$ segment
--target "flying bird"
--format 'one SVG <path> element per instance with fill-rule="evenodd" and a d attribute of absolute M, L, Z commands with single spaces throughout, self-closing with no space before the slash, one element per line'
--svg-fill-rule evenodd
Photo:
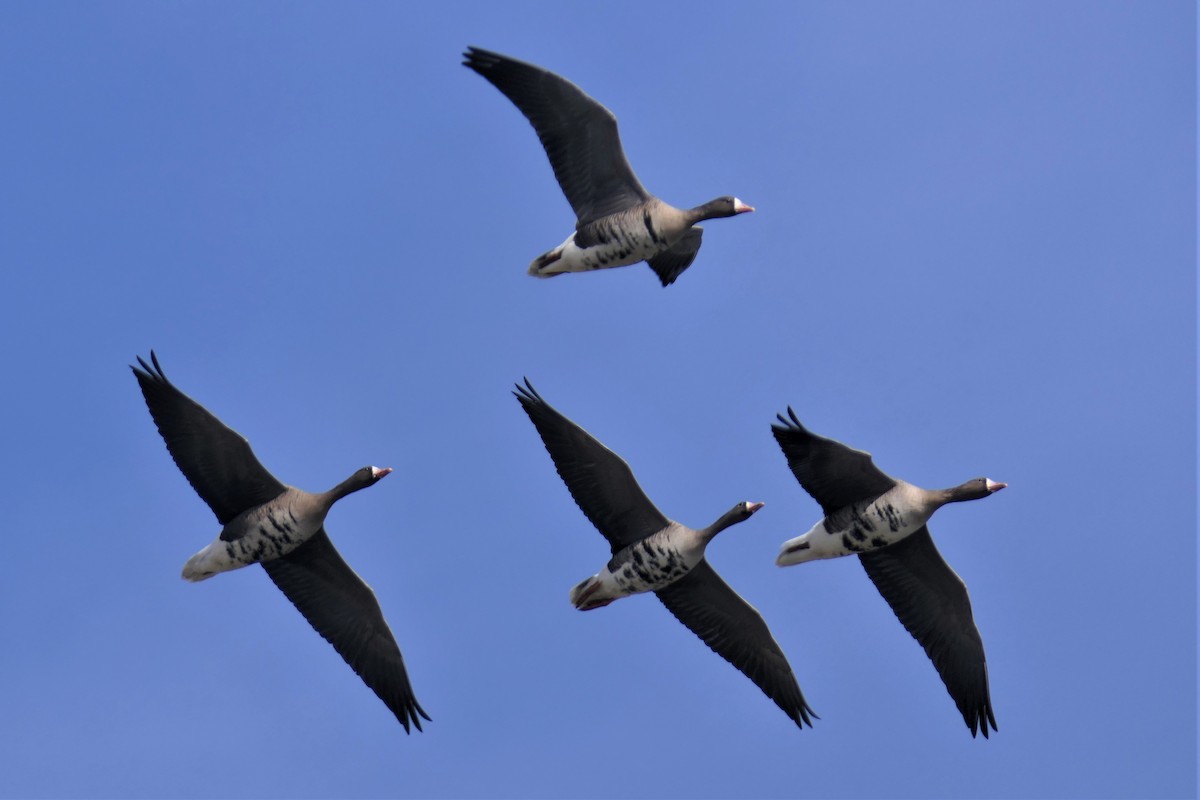
<path fill-rule="evenodd" d="M 281 483 L 259 463 L 247 440 L 173 385 L 165 376 L 153 351 L 150 366 L 139 356 L 140 368 L 131 366 L 154 421 L 176 465 L 223 526 L 217 539 L 186 561 L 182 576 L 189 581 L 201 581 L 223 572 L 258 563 L 319 634 L 327 640 L 409 731 L 410 723 L 421 731 L 420 717 L 430 719 L 414 697 L 401 653 L 371 588 L 345 563 L 331 542 L 324 528 L 325 517 L 336 500 L 379 482 L 392 469 L 365 466 L 329 491 L 313 494 Z"/>
<path fill-rule="evenodd" d="M 579 508 L 608 541 L 613 555 L 604 568 L 570 590 L 570 600 L 579 610 L 593 610 L 632 594 L 653 591 L 670 612 L 710 648 L 746 675 L 800 727 L 812 724 L 810 717 L 817 717 L 807 705 L 787 660 L 759 613 L 720 578 L 705 559 L 705 548 L 717 533 L 752 516 L 763 503 L 740 502 L 705 529 L 695 530 L 665 517 L 642 491 L 626 462 L 543 400 L 526 379 L 525 386 L 517 385 L 514 393 L 540 435 L 560 475 Z"/>
<path fill-rule="evenodd" d="M 755 210 L 735 197 L 723 196 L 691 209 L 673 208 L 648 192 L 637 179 L 622 149 L 614 114 L 571 82 L 545 69 L 480 48 L 467 47 L 463 63 L 497 87 L 529 120 L 543 145 L 560 186 L 577 217 L 575 230 L 561 245 L 535 258 L 528 269 L 529 274 L 540 277 L 623 266 L 646 261 L 665 287 L 671 284 L 693 261 L 701 244 L 702 230 L 696 223 L 709 219 L 727 217 Z"/>
<path fill-rule="evenodd" d="M 979 729 L 985 738 L 997 727 L 991 703 L 983 644 L 974 620 L 965 584 L 938 553 L 926 524 L 932 514 L 944 504 L 984 498 L 1008 486 L 982 477 L 949 489 L 927 490 L 888 476 L 875 466 L 869 454 L 807 431 L 789 406 L 787 419 L 781 415 L 771 429 L 800 485 L 821 507 L 825 517 L 803 535 L 784 542 L 776 562 L 781 567 L 814 560 L 857 554 L 868 575 L 910 634 L 919 642 L 934 665 L 974 737 Z"/>

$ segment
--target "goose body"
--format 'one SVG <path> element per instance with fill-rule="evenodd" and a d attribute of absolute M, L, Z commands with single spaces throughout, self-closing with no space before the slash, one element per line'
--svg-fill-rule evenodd
<path fill-rule="evenodd" d="M 189 581 L 205 580 L 213 575 L 258 563 L 315 630 L 328 641 L 409 732 L 410 724 L 421 730 L 420 718 L 430 719 L 415 699 L 400 651 L 372 590 L 341 558 L 326 533 L 324 523 L 331 506 L 341 498 L 374 484 L 391 472 L 391 468 L 362 467 L 328 492 L 310 493 L 281 483 L 257 460 L 247 440 L 177 388 L 166 377 L 152 351 L 150 365 L 138 357 L 139 367 L 132 368 L 152 417 L 176 465 L 217 518 L 223 529 L 214 541 L 186 562 L 182 576 Z"/>
<path fill-rule="evenodd" d="M 575 231 L 559 246 L 535 258 L 528 268 L 529 275 L 546 278 L 569 272 L 582 272 L 647 262 L 664 286 L 670 285 L 694 261 L 703 237 L 698 222 L 753 211 L 752 207 L 729 195 L 687 210 L 671 206 L 649 193 L 636 177 L 621 147 L 616 118 L 609 110 L 566 79 L 540 67 L 471 46 L 464 54 L 464 64 L 497 87 L 529 120 L 541 141 L 559 184 L 577 216 Z"/>
<path fill-rule="evenodd" d="M 920 488 L 898 480 L 896 485 L 875 499 L 859 501 L 827 515 L 806 533 L 785 542 L 777 559 L 779 567 L 815 560 L 855 554 L 890 545 L 918 531 L 930 517 L 933 511 Z"/>
<path fill-rule="evenodd" d="M 579 610 L 589 610 L 604 606 L 621 597 L 663 589 L 686 575 L 704 559 L 705 549 L 711 537 L 704 531 L 698 531 L 670 520 L 665 528 L 617 551 L 601 571 L 573 587 L 570 593 L 570 600 Z M 744 515 L 747 519 L 764 504 L 744 502 L 733 508 L 730 517 Z"/>
<path fill-rule="evenodd" d="M 278 496 L 264 504 L 252 507 L 239 514 L 224 526 L 215 540 L 188 560 L 181 576 L 192 582 L 204 580 L 216 574 L 279 558 L 287 555 L 321 531 L 326 516 L 333 503 L 339 498 L 338 488 L 322 494 L 311 494 L 289 486 Z M 390 468 L 372 467 L 363 468 L 365 474 L 352 476 L 351 484 L 377 481 L 391 472 Z"/>
<path fill-rule="evenodd" d="M 700 245 L 703 229 L 693 222 L 708 218 L 706 206 L 685 211 L 670 206 L 654 197 L 645 202 L 581 226 L 556 248 L 537 257 L 529 266 L 528 274 L 538 277 L 551 277 L 568 272 L 579 272 L 631 265 L 645 260 L 659 276 L 664 286 L 670 284 L 693 260 Z M 735 198 L 719 198 L 713 208 L 732 209 L 731 214 L 754 210 Z"/>
<path fill-rule="evenodd" d="M 870 454 L 809 432 L 789 407 L 787 419 L 780 414 L 772 431 L 798 481 L 820 505 L 826 516 L 804 535 L 785 541 L 776 562 L 781 566 L 856 553 L 869 577 L 906 629 L 920 644 L 936 668 L 972 735 L 998 730 L 991 702 L 985 654 L 965 584 L 939 555 L 926 524 L 935 511 L 947 503 L 981 499 L 1007 486 L 981 477 L 949 489 L 929 490 L 889 477 L 875 466 Z"/>
<path fill-rule="evenodd" d="M 827 515 L 807 532 L 784 543 L 776 562 L 781 567 L 810 561 L 863 553 L 889 546 L 921 530 L 935 511 L 946 503 L 984 497 L 1007 486 L 981 477 L 955 488 L 937 491 L 927 490 L 899 480 L 888 490 L 876 498 L 853 503 Z"/>
<path fill-rule="evenodd" d="M 247 509 L 224 526 L 215 540 L 188 560 L 183 568 L 182 578 L 194 582 L 205 580 L 217 574 L 285 556 L 320 531 L 322 521 L 311 516 L 297 515 L 292 507 L 297 491 L 289 487 L 283 494 L 265 504 Z"/>
<path fill-rule="evenodd" d="M 577 585 L 570 591 L 570 600 L 580 611 L 598 608 L 629 595 L 653 592 L 675 617 L 704 641 L 706 645 L 752 680 L 798 726 L 811 725 L 812 712 L 805 701 L 788 662 L 759 613 L 720 578 L 705 558 L 705 548 L 717 533 L 754 515 L 763 503 L 740 502 L 705 529 L 693 529 L 665 517 L 642 491 L 626 462 L 543 400 L 528 381 L 513 392 L 536 428 L 559 473 L 579 508 L 608 541 L 613 555 L 600 571 Z"/>
<path fill-rule="evenodd" d="M 616 224 L 606 224 L 604 238 L 594 238 L 595 231 L 579 231 L 571 233 L 561 245 L 540 255 L 531 262 L 527 271 L 532 276 L 546 278 L 570 272 L 580 272 L 631 265 L 654 257 L 661 251 L 664 238 L 659 238 L 645 228 L 639 230 L 635 227 Z"/>
<path fill-rule="evenodd" d="M 690 535 L 691 530 L 676 523 L 617 552 L 600 572 L 586 579 L 571 589 L 570 600 L 579 610 L 590 610 L 604 606 L 619 598 L 664 588 L 685 575 L 703 558 L 704 546 Z"/>

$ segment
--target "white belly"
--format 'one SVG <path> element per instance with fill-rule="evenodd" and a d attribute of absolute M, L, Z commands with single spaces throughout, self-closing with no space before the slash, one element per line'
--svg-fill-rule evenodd
<path fill-rule="evenodd" d="M 896 494 L 891 491 L 868 503 L 858 503 L 829 515 L 803 535 L 786 541 L 782 546 L 776 561 L 777 565 L 784 566 L 859 553 L 890 545 L 916 532 L 928 521 L 929 514 L 916 509 L 905 508 L 897 502 Z"/>
<path fill-rule="evenodd" d="M 669 585 L 685 575 L 698 563 L 699 558 L 680 551 L 670 537 L 655 535 L 632 545 L 613 558 L 599 575 L 601 580 L 614 596 L 622 596 L 656 590 Z"/>
<path fill-rule="evenodd" d="M 703 557 L 703 548 L 690 547 L 679 532 L 683 529 L 673 526 L 625 548 L 615 555 L 601 571 L 573 587 L 570 594 L 572 603 L 582 610 L 603 606 L 617 599 L 631 595 L 661 589 L 677 581 L 693 569 Z"/>
<path fill-rule="evenodd" d="M 223 530 L 223 534 L 232 531 L 238 536 L 228 541 L 219 537 L 188 560 L 183 569 L 183 577 L 190 581 L 200 581 L 219 573 L 278 558 L 291 552 L 317 533 L 324 521 L 319 519 L 306 520 L 293 515 L 286 505 L 255 508 L 231 521 Z"/>
<path fill-rule="evenodd" d="M 547 277 L 568 272 L 578 272 L 631 265 L 654 257 L 669 246 L 664 240 L 654 241 L 648 236 L 638 237 L 615 238 L 605 243 L 583 248 L 576 245 L 574 232 L 558 247 L 534 260 L 528 270 L 529 274 L 541 277 Z"/>

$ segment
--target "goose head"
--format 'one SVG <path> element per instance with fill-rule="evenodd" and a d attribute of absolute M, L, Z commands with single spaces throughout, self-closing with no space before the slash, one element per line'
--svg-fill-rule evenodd
<path fill-rule="evenodd" d="M 1007 484 L 993 481 L 989 478 L 981 477 L 966 482 L 957 487 L 947 490 L 948 502 L 955 502 L 979 499 L 990 495 L 1007 487 Z"/>
<path fill-rule="evenodd" d="M 349 494 L 371 486 L 392 472 L 392 468 L 381 468 L 373 466 L 364 466 L 356 471 L 344 481 L 329 492 L 333 500 L 339 499 Z"/>
<path fill-rule="evenodd" d="M 733 196 L 724 196 L 710 201 L 693 210 L 697 216 L 697 221 L 716 218 L 731 217 L 743 213 L 751 212 L 756 210 Z"/>
<path fill-rule="evenodd" d="M 742 501 L 725 513 L 715 522 L 701 532 L 705 540 L 709 540 L 724 529 L 748 519 L 762 507 L 765 503 L 759 502 Z"/>

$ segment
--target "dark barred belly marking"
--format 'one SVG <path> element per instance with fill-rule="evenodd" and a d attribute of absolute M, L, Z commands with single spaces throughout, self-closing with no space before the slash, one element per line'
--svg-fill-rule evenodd
<path fill-rule="evenodd" d="M 595 222 L 576 233 L 575 245 L 583 250 L 582 266 L 586 269 L 598 269 L 632 263 L 630 259 L 640 260 L 659 252 L 666 243 L 653 228 L 647 215 L 643 221 L 646 227 L 645 233 L 636 227 L 627 228 L 612 221 Z"/>
<path fill-rule="evenodd" d="M 633 593 L 661 588 L 673 582 L 687 573 L 688 569 L 681 554 L 672 548 L 663 546 L 648 539 L 634 544 L 619 553 L 610 560 L 608 567 L 615 581 L 622 591 Z"/>
<path fill-rule="evenodd" d="M 648 209 L 643 213 L 643 221 L 646 229 L 651 239 L 654 244 L 662 244 L 662 240 L 657 234 L 653 227 L 652 221 L 652 217 Z"/>
<path fill-rule="evenodd" d="M 855 504 L 830 515 L 823 520 L 824 532 L 830 537 L 836 537 L 843 553 L 860 553 L 889 545 L 898 540 L 896 534 L 905 529 L 906 523 L 903 513 L 893 504 L 874 505 L 871 501 Z"/>
<path fill-rule="evenodd" d="M 302 542 L 298 521 L 289 509 L 276 509 L 259 518 L 259 523 L 244 536 L 225 543 L 226 555 L 235 562 L 246 564 L 274 559 L 287 554 Z"/>
<path fill-rule="evenodd" d="M 903 526 L 904 522 L 902 517 L 895 507 L 889 504 L 882 509 L 889 526 L 889 529 L 894 533 L 900 530 Z"/>

